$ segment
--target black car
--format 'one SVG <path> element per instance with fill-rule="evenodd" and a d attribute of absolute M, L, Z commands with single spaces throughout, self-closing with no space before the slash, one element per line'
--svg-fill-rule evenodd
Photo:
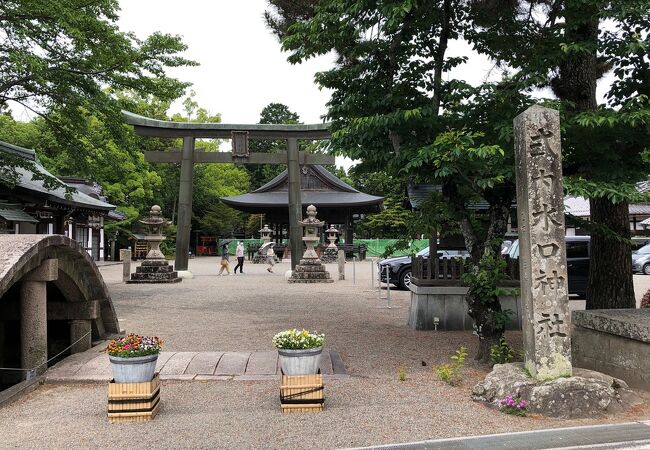
<path fill-rule="evenodd" d="M 570 296 L 577 296 L 580 298 L 586 298 L 590 260 L 590 236 L 565 236 L 566 247 L 568 286 L 568 292 Z M 513 259 L 518 259 L 519 255 L 519 242 L 517 239 L 509 249 L 508 256 Z"/>
<path fill-rule="evenodd" d="M 383 283 L 387 283 L 386 268 L 388 268 L 388 282 L 403 289 L 408 289 L 411 283 L 412 269 L 412 262 L 410 254 L 409 256 L 403 256 L 387 258 L 378 262 L 379 278 Z M 466 251 L 460 250 L 439 250 L 437 253 L 439 258 L 468 258 L 470 254 Z M 416 256 L 420 256 L 428 258 L 429 254 L 429 246 L 417 252 Z"/>

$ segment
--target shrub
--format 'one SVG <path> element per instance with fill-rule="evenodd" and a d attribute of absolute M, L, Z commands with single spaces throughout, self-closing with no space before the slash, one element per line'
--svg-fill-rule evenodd
<path fill-rule="evenodd" d="M 405 381 L 407 380 L 407 376 L 406 372 L 404 368 L 399 368 L 398 371 L 398 380 L 401 381 Z"/>
<path fill-rule="evenodd" d="M 157 354 L 162 350 L 163 344 L 162 338 L 142 336 L 135 334 L 129 334 L 127 336 L 110 341 L 106 349 L 106 350 L 110 356 L 126 358 L 152 355 Z"/>
<path fill-rule="evenodd" d="M 275 347 L 281 349 L 310 349 L 323 346 L 325 336 L 315 331 L 313 333 L 304 329 L 302 330 L 293 329 L 281 332 L 275 335 L 272 339 L 272 341 Z"/>
<path fill-rule="evenodd" d="M 523 400 L 520 396 L 509 395 L 502 399 L 499 403 L 501 411 L 507 414 L 511 414 L 521 416 L 526 416 L 526 409 L 529 402 L 527 400 Z"/>
<path fill-rule="evenodd" d="M 453 362 L 440 365 L 435 370 L 440 379 L 451 385 L 457 384 L 460 380 L 460 372 L 464 365 L 467 354 L 465 347 L 460 347 L 451 358 Z"/>
<path fill-rule="evenodd" d="M 504 336 L 502 336 L 499 341 L 499 343 L 494 345 L 490 347 L 490 357 L 493 364 L 504 364 L 508 363 L 512 361 L 514 357 L 513 351 L 507 343 Z"/>

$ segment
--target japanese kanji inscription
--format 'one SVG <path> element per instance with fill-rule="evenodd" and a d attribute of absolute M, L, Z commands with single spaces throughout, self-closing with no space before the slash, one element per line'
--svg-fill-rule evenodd
<path fill-rule="evenodd" d="M 569 318 L 564 219 L 559 115 L 558 111 L 537 106 L 533 106 L 517 117 L 514 122 L 515 130 L 515 151 L 517 184 L 518 222 L 523 225 L 519 228 L 520 251 L 520 273 L 524 320 L 523 325 L 526 366 L 529 372 L 538 379 L 551 379 L 572 374 L 569 331 Z"/>

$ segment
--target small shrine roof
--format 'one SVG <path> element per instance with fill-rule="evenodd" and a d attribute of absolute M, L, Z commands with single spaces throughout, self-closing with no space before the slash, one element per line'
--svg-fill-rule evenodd
<path fill-rule="evenodd" d="M 323 167 L 318 165 L 302 166 L 301 179 L 301 201 L 303 205 L 313 204 L 317 207 L 368 207 L 379 211 L 384 199 L 383 197 L 366 194 L 355 189 L 332 174 Z M 269 182 L 252 192 L 240 195 L 220 198 L 224 203 L 235 208 L 249 211 L 255 209 L 288 207 L 288 173 L 286 170 Z"/>

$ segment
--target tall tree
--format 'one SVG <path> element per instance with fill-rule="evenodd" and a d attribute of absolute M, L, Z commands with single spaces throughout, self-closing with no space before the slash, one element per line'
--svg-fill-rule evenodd
<path fill-rule="evenodd" d="M 320 86 L 333 90 L 327 113 L 334 130 L 332 144 L 335 151 L 361 161 L 359 171 L 385 171 L 398 178 L 412 177 L 415 181 L 441 184 L 445 214 L 432 214 L 430 218 L 441 223 L 450 217 L 462 231 L 471 257 L 468 300 L 480 342 L 479 359 L 488 360 L 490 346 L 496 343 L 504 331 L 507 316 L 500 306 L 497 286 L 500 280 L 499 248 L 506 230 L 510 206 L 515 194 L 512 162 L 511 119 L 529 102 L 510 81 L 473 88 L 462 81 L 450 78 L 450 71 L 467 59 L 448 55 L 450 41 L 462 38 L 471 26 L 467 1 L 441 0 L 422 3 L 412 1 L 322 0 L 316 2 L 312 18 L 287 17 L 293 24 L 284 31 L 282 46 L 292 52 L 288 60 L 296 63 L 316 55 L 333 51 L 338 55 L 335 68 L 315 75 Z M 487 201 L 490 207 L 484 211 L 466 208 L 467 204 L 480 199 Z"/>
<path fill-rule="evenodd" d="M 510 1 L 497 7 L 495 1 L 479 0 L 474 2 L 473 18 L 482 26 L 470 38 L 480 50 L 517 71 L 516 76 L 523 88 L 550 87 L 559 100 L 562 113 L 565 155 L 564 167 L 566 187 L 569 193 L 589 198 L 591 214 L 591 258 L 587 308 L 635 308 L 630 255 L 629 202 L 640 198 L 634 187 L 635 182 L 647 179 L 650 169 L 646 155 L 650 120 L 650 64 L 647 57 L 649 48 L 650 0 L 604 0 Z M 596 92 L 599 79 L 611 69 L 615 79 L 605 92 L 606 103 L 598 104 Z"/>
<path fill-rule="evenodd" d="M 291 111 L 288 106 L 280 103 L 271 103 L 264 107 L 260 115 L 260 124 L 296 124 L 300 123 L 298 114 Z M 246 165 L 245 168 L 249 172 L 251 181 L 250 188 L 254 190 L 260 187 L 281 173 L 286 168 L 281 165 L 270 165 Z M 252 140 L 249 144 L 251 152 L 271 153 L 275 153 L 286 150 L 286 142 L 283 140 Z"/>

